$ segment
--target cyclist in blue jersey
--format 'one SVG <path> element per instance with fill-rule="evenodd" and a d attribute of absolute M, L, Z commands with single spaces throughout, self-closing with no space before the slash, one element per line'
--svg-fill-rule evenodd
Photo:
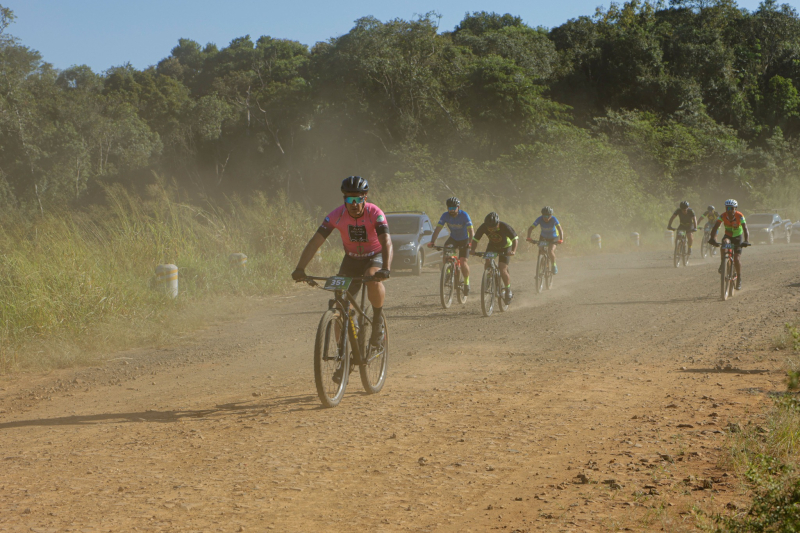
<path fill-rule="evenodd" d="M 557 244 L 563 243 L 564 237 L 564 232 L 557 218 L 553 216 L 553 209 L 549 206 L 545 206 L 541 211 L 541 216 L 535 220 L 528 230 L 527 241 L 532 242 L 531 234 L 535 227 L 539 226 L 541 229 L 540 239 L 548 242 L 548 252 L 551 261 L 553 274 L 557 274 L 558 270 L 556 264 L 555 248 Z"/>
<path fill-rule="evenodd" d="M 458 247 L 464 287 L 463 295 L 469 295 L 469 279 L 470 271 L 467 261 L 469 254 L 470 244 L 474 235 L 474 231 L 472 222 L 468 214 L 464 211 L 460 209 L 460 200 L 456 197 L 451 197 L 446 202 L 448 211 L 442 214 L 429 243 L 427 247 L 433 247 L 437 237 L 446 224 L 450 231 L 450 236 L 447 240 L 444 245 Z"/>

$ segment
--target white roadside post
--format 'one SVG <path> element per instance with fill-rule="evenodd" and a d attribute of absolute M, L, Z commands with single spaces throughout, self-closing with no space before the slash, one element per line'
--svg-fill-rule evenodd
<path fill-rule="evenodd" d="M 244 253 L 233 253 L 229 255 L 229 262 L 231 267 L 235 270 L 243 271 L 246 269 L 247 257 Z"/>
<path fill-rule="evenodd" d="M 176 298 L 178 295 L 178 266 L 171 264 L 164 264 L 160 265 L 157 265 L 155 270 L 156 280 L 156 287 L 171 298 Z"/>
<path fill-rule="evenodd" d="M 634 246 L 639 247 L 640 245 L 640 235 L 638 232 L 634 232 L 632 233 L 631 234 L 631 238 L 634 245 Z"/>
<path fill-rule="evenodd" d="M 602 245 L 601 244 L 601 236 L 598 234 L 593 234 L 591 238 L 592 246 L 598 248 L 596 249 L 601 249 Z"/>

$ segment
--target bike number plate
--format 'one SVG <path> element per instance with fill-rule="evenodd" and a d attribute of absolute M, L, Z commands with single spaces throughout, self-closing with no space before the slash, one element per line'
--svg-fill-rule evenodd
<path fill-rule="evenodd" d="M 732 249 L 733 247 L 731 243 L 727 242 L 721 245 L 722 248 L 727 250 L 728 249 Z"/>
<path fill-rule="evenodd" d="M 352 281 L 352 278 L 346 277 L 340 277 L 332 277 L 327 279 L 325 284 L 323 288 L 326 290 L 335 291 L 346 291 L 349 287 Z"/>
<path fill-rule="evenodd" d="M 484 257 L 485 259 L 489 259 L 497 257 L 499 255 L 495 252 L 485 252 Z"/>
<path fill-rule="evenodd" d="M 686 236 L 686 232 L 682 230 L 681 230 L 677 232 L 678 236 L 682 236 L 680 237 Z"/>
<path fill-rule="evenodd" d="M 544 241 L 540 241 L 538 244 L 539 247 L 542 248 L 547 247 L 548 243 Z"/>

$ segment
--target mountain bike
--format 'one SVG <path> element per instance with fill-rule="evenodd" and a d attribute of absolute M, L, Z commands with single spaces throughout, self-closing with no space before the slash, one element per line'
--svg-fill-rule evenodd
<path fill-rule="evenodd" d="M 711 235 L 711 230 L 713 226 L 711 223 L 707 223 L 704 228 L 704 232 L 703 237 L 701 243 L 701 257 L 704 259 L 709 256 L 713 257 L 716 256 L 717 250 L 709 242 Z"/>
<path fill-rule="evenodd" d="M 335 407 L 340 403 L 348 383 L 349 376 L 357 364 L 363 387 L 368 394 L 379 393 L 384 386 L 387 374 L 389 347 L 389 337 L 385 314 L 383 318 L 383 337 L 381 346 L 377 349 L 369 344 L 372 320 L 366 315 L 370 305 L 366 295 L 366 286 L 361 289 L 360 305 L 347 290 L 353 281 L 369 282 L 376 279 L 372 276 L 353 278 L 336 276 L 332 277 L 316 277 L 308 276 L 303 280 L 311 286 L 334 292 L 334 298 L 328 301 L 328 308 L 321 317 L 316 336 L 314 354 L 314 376 L 318 395 L 324 407 Z M 325 281 L 321 287 L 316 281 Z"/>
<path fill-rule="evenodd" d="M 509 305 L 505 300 L 505 290 L 498 266 L 495 260 L 498 256 L 497 252 L 476 252 L 472 254 L 490 260 L 490 266 L 484 270 L 481 283 L 481 307 L 484 316 L 488 317 L 493 313 L 495 300 L 497 300 L 498 307 L 503 313 L 507 310 Z"/>
<path fill-rule="evenodd" d="M 673 260 L 674 267 L 677 268 L 682 264 L 688 267 L 689 259 L 687 237 L 687 232 L 684 230 L 676 229 L 671 227 L 667 229 L 677 232 L 674 251 Z"/>
<path fill-rule="evenodd" d="M 548 290 L 552 288 L 553 276 L 551 259 L 547 249 L 549 243 L 545 240 L 541 240 L 529 239 L 528 242 L 538 245 L 538 252 L 536 276 L 536 289 L 537 293 L 541 293 L 546 287 Z"/>
<path fill-rule="evenodd" d="M 722 243 L 708 243 L 715 247 L 720 247 L 722 250 L 722 268 L 720 274 L 720 282 L 721 300 L 725 301 L 730 297 L 734 297 L 736 284 L 738 277 L 733 258 L 734 253 L 733 244 L 724 237 Z M 743 248 L 751 245 L 747 242 L 743 242 L 741 245 Z"/>
<path fill-rule="evenodd" d="M 433 248 L 443 252 L 443 260 L 440 281 L 440 300 L 444 309 L 448 309 L 452 303 L 454 291 L 460 304 L 465 304 L 468 297 L 464 293 L 461 269 L 461 259 L 458 255 L 458 248 L 450 246 L 433 246 Z"/>

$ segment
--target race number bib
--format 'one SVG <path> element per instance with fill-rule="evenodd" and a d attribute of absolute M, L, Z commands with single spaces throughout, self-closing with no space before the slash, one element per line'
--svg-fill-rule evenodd
<path fill-rule="evenodd" d="M 356 243 L 364 243 L 368 242 L 367 235 L 367 228 L 364 226 L 357 226 L 349 225 L 348 228 L 349 238 L 351 242 Z"/>

